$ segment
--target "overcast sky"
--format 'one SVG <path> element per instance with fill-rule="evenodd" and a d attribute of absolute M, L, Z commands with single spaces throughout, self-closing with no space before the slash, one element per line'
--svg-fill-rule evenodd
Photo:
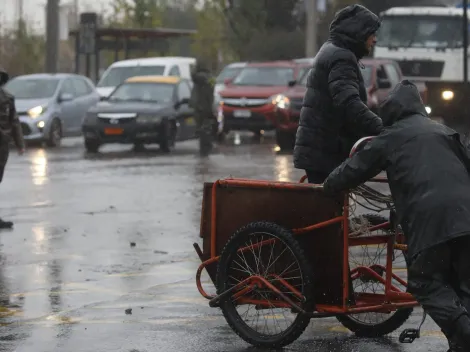
<path fill-rule="evenodd" d="M 46 0 L 23 0 L 23 12 L 24 16 L 33 28 L 44 32 L 45 22 L 45 8 Z M 4 27 L 11 27 L 16 21 L 18 13 L 18 4 L 20 0 L 0 0 L 0 24 Z M 79 7 L 80 11 L 94 11 L 99 12 L 103 9 L 109 9 L 109 5 L 112 0 L 78 0 Z M 60 0 L 61 5 L 73 3 L 73 0 Z"/>

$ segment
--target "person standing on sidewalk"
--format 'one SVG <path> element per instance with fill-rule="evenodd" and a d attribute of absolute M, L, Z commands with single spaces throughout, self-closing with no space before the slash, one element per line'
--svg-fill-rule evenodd
<path fill-rule="evenodd" d="M 25 151 L 25 144 L 21 127 L 16 110 L 14 97 L 5 90 L 4 86 L 9 80 L 9 76 L 6 71 L 0 68 L 0 183 L 2 182 L 6 165 L 9 157 L 9 146 L 12 138 L 18 150 L 20 155 L 23 155 Z M 0 218 L 0 229 L 9 229 L 13 227 L 13 223 L 10 221 L 6 221 Z"/>
<path fill-rule="evenodd" d="M 199 149 L 201 156 L 205 156 L 209 155 L 213 148 L 213 143 L 212 139 L 213 131 L 213 124 L 215 123 L 215 119 L 213 111 L 214 93 L 214 87 L 209 70 L 203 62 L 199 59 L 196 64 L 195 68 L 191 75 L 194 85 L 191 94 L 190 105 L 194 110 L 195 118 L 197 126 L 199 139 Z"/>

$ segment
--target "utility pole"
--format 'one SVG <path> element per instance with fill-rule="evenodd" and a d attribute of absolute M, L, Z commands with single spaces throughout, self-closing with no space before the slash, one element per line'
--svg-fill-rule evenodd
<path fill-rule="evenodd" d="M 60 0 L 47 0 L 46 17 L 46 56 L 45 69 L 47 73 L 56 73 L 58 64 L 59 40 L 59 4 Z"/>
<path fill-rule="evenodd" d="M 73 29 L 78 29 L 79 17 L 80 17 L 79 12 L 79 0 L 74 0 L 74 26 L 77 27 Z"/>
<path fill-rule="evenodd" d="M 306 57 L 315 57 L 317 50 L 317 13 L 318 15 L 317 6 L 317 0 L 305 0 L 306 10 Z"/>
<path fill-rule="evenodd" d="M 24 0 L 18 0 L 18 29 L 20 26 L 20 24 L 23 20 L 23 14 Z"/>
<path fill-rule="evenodd" d="M 463 0 L 463 63 L 464 79 L 464 83 L 467 88 L 468 82 L 468 47 L 469 43 L 468 32 L 468 16 L 467 18 L 468 10 L 468 0 Z"/>

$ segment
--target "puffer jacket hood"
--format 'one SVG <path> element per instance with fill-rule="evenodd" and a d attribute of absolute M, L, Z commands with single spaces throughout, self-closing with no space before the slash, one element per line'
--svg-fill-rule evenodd
<path fill-rule="evenodd" d="M 348 6 L 337 12 L 334 19 L 330 25 L 330 38 L 333 42 L 350 50 L 355 54 L 358 60 L 368 54 L 365 44 L 370 35 L 374 34 L 380 27 L 380 22 L 379 17 L 363 6 L 355 4 Z"/>
<path fill-rule="evenodd" d="M 424 117 L 428 116 L 419 92 L 416 86 L 411 82 L 407 80 L 403 80 L 401 83 L 397 84 L 387 97 L 381 104 L 379 108 L 380 109 L 379 114 L 382 119 L 384 126 L 390 126 L 397 121 L 413 115 L 421 115 Z"/>
<path fill-rule="evenodd" d="M 0 69 L 0 86 L 2 86 L 8 82 L 9 80 L 9 75 L 1 66 Z"/>

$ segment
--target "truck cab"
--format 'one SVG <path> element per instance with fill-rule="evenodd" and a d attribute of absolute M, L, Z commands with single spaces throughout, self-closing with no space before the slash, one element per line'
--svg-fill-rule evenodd
<path fill-rule="evenodd" d="M 426 85 L 427 91 L 425 96 L 429 102 L 428 111 L 430 117 L 450 125 L 455 124 L 456 120 L 466 119 L 467 112 L 464 102 L 466 92 L 463 82 L 463 9 L 456 7 L 429 7 L 398 7 L 392 8 L 380 14 L 382 22 L 374 52 L 374 57 L 395 60 L 399 65 L 405 79 L 411 80 L 419 85 Z"/>

